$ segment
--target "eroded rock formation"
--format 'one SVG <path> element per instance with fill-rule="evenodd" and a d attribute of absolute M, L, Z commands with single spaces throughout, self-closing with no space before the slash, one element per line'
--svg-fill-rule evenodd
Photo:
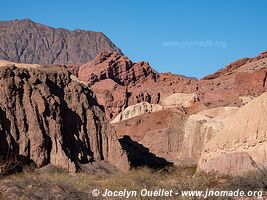
<path fill-rule="evenodd" d="M 210 139 L 219 134 L 226 125 L 226 120 L 231 117 L 233 113 L 234 113 L 239 109 L 236 107 L 217 107 L 219 108 L 214 108 L 201 111 L 195 114 L 189 116 L 186 121 L 184 127 L 184 134 L 181 151 L 177 153 L 177 165 L 182 161 L 187 160 L 194 164 L 198 162 L 200 156 L 203 149 Z"/>
<path fill-rule="evenodd" d="M 105 120 L 103 110 L 96 100 L 94 94 L 86 85 L 71 79 L 70 73 L 64 67 L 60 66 L 29 68 L 10 66 L 0 67 L 0 122 L 0 155 L 6 159 L 13 157 L 17 157 L 27 163 L 31 162 L 35 163 L 38 168 L 50 164 L 64 168 L 72 172 L 76 171 L 79 164 L 83 164 L 91 162 L 105 160 L 119 168 L 125 170 L 129 168 L 127 157 L 120 145 L 114 130 Z"/>
<path fill-rule="evenodd" d="M 195 79 L 169 73 L 159 73 L 154 70 L 145 62 L 133 63 L 126 57 L 114 52 L 107 52 L 101 54 L 94 60 L 81 66 L 79 69 L 78 76 L 81 80 L 88 83 L 95 92 L 100 104 L 104 105 L 106 113 L 106 117 L 111 120 L 128 107 L 144 101 L 153 104 L 158 104 L 168 97 L 174 97 L 174 93 L 183 95 L 194 99 L 189 102 L 195 102 L 183 111 L 186 113 L 194 113 L 204 109 L 225 106 L 240 106 L 244 104 L 240 98 L 242 96 L 249 96 L 253 97 L 258 96 L 266 91 L 267 87 L 266 81 L 267 73 L 267 54 L 265 52 L 254 58 L 248 58 L 239 60 L 227 66 L 221 70 L 200 80 Z M 180 103 L 176 100 L 177 105 Z M 177 98 L 182 100 L 183 98 Z"/>
<path fill-rule="evenodd" d="M 140 68 L 134 69 L 135 64 L 126 57 L 111 52 L 102 54 L 89 64 L 85 64 L 79 71 L 79 76 L 83 81 L 88 82 L 96 93 L 97 97 L 104 106 L 108 114 L 107 117 L 111 119 L 116 116 L 121 119 L 121 116 L 127 114 L 124 121 L 115 120 L 114 126 L 120 138 L 128 136 L 134 141 L 142 145 L 152 153 L 171 162 L 179 164 L 196 164 L 200 157 L 203 149 L 210 139 L 219 134 L 223 129 L 225 124 L 225 120 L 233 114 L 237 110 L 236 106 L 243 106 L 256 97 L 266 91 L 266 53 L 261 54 L 255 58 L 242 59 L 229 65 L 224 69 L 211 76 L 198 80 L 177 75 L 169 74 L 161 74 L 156 72 L 152 69 L 148 71 L 149 65 L 147 64 L 144 71 L 149 72 L 141 76 L 137 79 L 127 79 L 127 75 L 129 71 L 140 74 L 135 72 L 141 70 L 143 65 L 138 65 Z M 162 106 L 161 110 L 154 112 L 144 108 L 143 112 L 136 113 L 132 116 L 129 114 L 144 101 L 154 105 L 158 105 Z M 110 67 L 116 69 L 117 74 L 109 73 Z M 84 72 L 90 69 L 91 77 Z M 93 70 L 96 65 L 98 70 Z"/>
<path fill-rule="evenodd" d="M 134 63 L 125 56 L 120 55 L 116 52 L 107 52 L 101 54 L 94 60 L 81 66 L 79 70 L 78 76 L 83 82 L 88 82 L 92 89 L 96 94 L 100 104 L 104 105 L 106 113 L 106 117 L 109 119 L 113 119 L 121 112 L 130 105 L 134 105 L 141 102 L 147 102 L 153 104 L 158 104 L 162 98 L 166 97 L 175 92 L 174 87 L 186 87 L 190 82 L 195 80 L 181 76 L 169 74 L 160 74 L 153 70 L 147 62 L 142 62 Z"/>

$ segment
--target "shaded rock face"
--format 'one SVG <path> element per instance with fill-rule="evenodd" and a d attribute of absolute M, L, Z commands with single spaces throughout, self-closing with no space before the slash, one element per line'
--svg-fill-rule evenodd
<path fill-rule="evenodd" d="M 95 161 L 105 160 L 119 168 L 125 170 L 129 167 L 126 155 L 122 149 L 117 139 L 115 132 L 105 120 L 103 110 L 96 100 L 92 91 L 86 86 L 71 79 L 69 72 L 63 67 L 43 67 L 32 69 L 18 68 L 14 66 L 7 66 L 5 67 L 0 67 L 0 85 L 1 89 L 0 94 L 0 156 L 6 159 L 13 157 L 17 157 L 28 163 L 33 161 L 37 167 L 41 167 L 51 163 L 56 166 L 62 167 L 72 172 L 76 171 L 79 163 L 83 164 Z"/>
<path fill-rule="evenodd" d="M 120 52 L 120 50 L 102 33 L 98 32 L 78 30 L 72 31 L 60 28 L 56 29 L 33 22 L 27 19 L 23 20 L 5 21 L 0 21 L 0 59 L 21 63 L 52 64 L 81 64 L 89 61 L 95 58 L 100 53 L 103 51 L 108 51 L 112 50 Z"/>
<path fill-rule="evenodd" d="M 130 136 L 124 135 L 123 137 L 119 139 L 120 142 L 123 148 L 127 152 L 128 158 L 131 164 L 131 167 L 135 168 L 142 167 L 148 167 L 154 169 L 158 169 L 163 168 L 167 166 L 171 166 L 173 163 L 168 161 L 164 158 L 154 154 L 150 149 L 141 144 L 136 141 L 132 140 Z"/>
<path fill-rule="evenodd" d="M 207 171 L 214 170 L 225 174 L 238 174 L 248 172 L 251 170 L 260 170 L 265 167 L 267 167 L 267 123 L 266 125 L 267 117 L 266 113 L 267 109 L 267 93 L 265 93 L 251 101 L 234 113 L 227 122 L 225 127 L 222 132 L 210 140 L 205 147 L 204 151 L 202 153 L 199 163 L 199 169 Z"/>

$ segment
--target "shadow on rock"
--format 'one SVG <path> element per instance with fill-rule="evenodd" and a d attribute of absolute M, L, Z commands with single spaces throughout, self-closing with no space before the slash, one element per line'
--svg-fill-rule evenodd
<path fill-rule="evenodd" d="M 124 138 L 120 138 L 119 141 L 123 148 L 127 153 L 128 154 L 128 158 L 131 164 L 131 167 L 136 168 L 145 166 L 154 169 L 159 169 L 163 168 L 167 166 L 170 166 L 174 163 L 169 162 L 165 159 L 157 156 L 149 151 L 149 149 L 145 147 L 141 144 L 137 142 L 132 140 L 129 136 L 126 135 L 122 137 Z"/>

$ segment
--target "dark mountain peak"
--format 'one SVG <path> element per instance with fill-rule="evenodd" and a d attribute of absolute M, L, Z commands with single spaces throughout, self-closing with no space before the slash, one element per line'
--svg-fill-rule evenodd
<path fill-rule="evenodd" d="M 109 39 L 109 38 L 100 32 L 81 30 L 77 30 L 73 31 L 61 28 L 54 28 L 37 23 L 29 19 L 20 19 L 22 20 L 0 21 L 0 59 L 22 63 L 53 64 L 59 63 L 62 64 L 82 64 L 94 59 L 98 54 L 104 51 L 116 51 L 121 53 L 120 49 L 115 46 Z"/>

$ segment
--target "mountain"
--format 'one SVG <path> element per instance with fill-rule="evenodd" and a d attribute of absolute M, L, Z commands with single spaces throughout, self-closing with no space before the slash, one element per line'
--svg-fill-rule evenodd
<path fill-rule="evenodd" d="M 267 76 L 267 52 L 263 52 L 258 56 L 254 58 L 244 58 L 230 64 L 223 69 L 211 75 L 209 75 L 200 80 L 170 73 L 158 73 L 146 62 L 142 62 L 134 63 L 126 57 L 115 52 L 106 52 L 99 54 L 94 60 L 80 66 L 76 75 L 81 80 L 88 83 L 96 95 L 100 103 L 105 107 L 106 115 L 107 119 L 114 119 L 120 113 L 124 111 L 127 107 L 144 101 L 153 104 L 159 104 L 166 98 L 174 93 L 178 94 L 183 93 L 190 95 L 196 95 L 196 102 L 193 106 L 186 108 L 183 106 L 179 106 L 186 113 L 193 113 L 207 108 L 211 108 L 223 106 L 238 106 L 242 105 L 242 97 L 247 96 L 258 96 L 267 90 L 266 78 Z"/>
<path fill-rule="evenodd" d="M 101 54 L 94 60 L 80 66 L 77 75 L 80 80 L 87 82 L 95 93 L 98 100 L 105 108 L 107 118 L 111 120 L 113 126 L 116 130 L 118 136 L 123 147 L 128 151 L 129 159 L 136 165 L 145 163 L 149 165 L 154 165 L 163 159 L 168 163 L 187 164 L 197 164 L 204 148 L 210 140 L 220 134 L 223 129 L 226 125 L 226 118 L 232 118 L 237 109 L 267 91 L 266 79 L 267 75 L 267 53 L 265 52 L 254 58 L 247 58 L 241 59 L 230 64 L 221 70 L 200 80 L 189 78 L 184 76 L 167 73 L 157 73 L 147 62 L 141 62 L 135 63 L 131 61 L 126 57 L 113 52 L 107 52 Z"/>
<path fill-rule="evenodd" d="M 74 77 L 62 66 L 40 66 L 23 64 L 13 65 L 1 66 L 0 70 L 0 156 L 3 160 L 16 158 L 22 162 L 27 163 L 33 163 L 38 167 L 43 167 L 49 164 L 64 168 L 71 172 L 74 172 L 79 169 L 81 165 L 96 162 L 105 161 L 123 170 L 129 169 L 128 159 L 117 138 L 114 130 L 105 119 L 103 109 L 96 100 L 93 92 L 83 83 L 79 81 Z"/>
<path fill-rule="evenodd" d="M 267 50 L 253 58 L 243 58 L 231 63 L 220 70 L 199 80 L 181 75 L 169 73 L 159 73 L 150 66 L 148 62 L 133 62 L 108 40 L 103 34 L 89 31 L 56 29 L 41 25 L 28 20 L 0 22 L 0 64 L 9 65 L 0 69 L 1 92 L 0 101 L 0 134 L 1 138 L 0 155 L 7 158 L 14 154 L 41 167 L 51 163 L 75 172 L 82 164 L 95 161 L 106 161 L 122 169 L 129 169 L 128 159 L 132 166 L 147 165 L 154 168 L 171 164 L 194 165 L 198 164 L 198 169 L 209 172 L 213 170 L 223 173 L 244 173 L 250 170 L 260 170 L 266 159 L 266 151 L 264 147 L 266 139 L 266 128 L 263 123 L 267 88 Z M 24 61 L 33 65 L 23 64 Z M 63 65 L 49 65 L 58 63 Z"/>
<path fill-rule="evenodd" d="M 91 31 L 77 30 L 72 31 L 61 28 L 52 28 L 32 21 L 28 19 L 23 19 L 25 20 L 0 21 L 0 59 L 21 63 L 36 64 L 81 64 L 87 62 L 95 58 L 95 56 L 104 51 L 116 51 L 121 52 L 103 33 Z"/>

